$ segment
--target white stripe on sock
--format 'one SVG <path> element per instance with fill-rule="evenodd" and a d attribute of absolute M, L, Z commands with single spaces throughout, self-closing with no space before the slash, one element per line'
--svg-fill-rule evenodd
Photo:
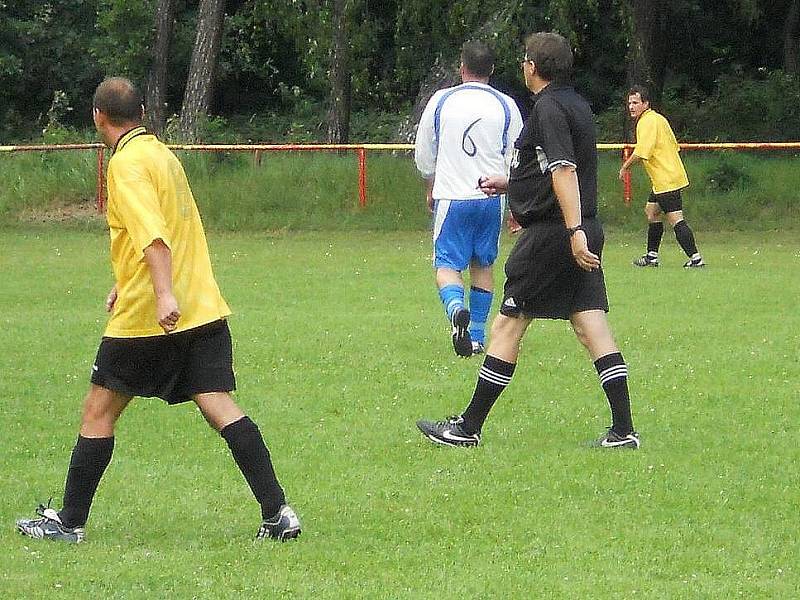
<path fill-rule="evenodd" d="M 621 378 L 626 378 L 628 374 L 627 367 L 625 364 L 610 367 L 599 373 L 601 385 L 603 385 L 609 381 Z"/>
<path fill-rule="evenodd" d="M 511 380 L 511 376 L 507 376 L 493 371 L 489 369 L 484 366 L 482 366 L 479 372 L 479 377 L 491 383 L 505 387 L 509 384 Z"/>

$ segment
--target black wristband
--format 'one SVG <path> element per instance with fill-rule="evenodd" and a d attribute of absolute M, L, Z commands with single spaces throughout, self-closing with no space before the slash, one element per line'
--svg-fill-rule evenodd
<path fill-rule="evenodd" d="M 579 230 L 584 231 L 582 224 L 580 224 L 574 227 L 570 227 L 566 228 L 567 231 L 570 238 Z"/>

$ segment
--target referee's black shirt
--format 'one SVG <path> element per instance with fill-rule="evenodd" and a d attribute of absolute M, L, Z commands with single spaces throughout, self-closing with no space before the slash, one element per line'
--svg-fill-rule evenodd
<path fill-rule="evenodd" d="M 580 191 L 581 215 L 587 218 L 594 217 L 597 212 L 597 158 L 595 124 L 589 104 L 570 86 L 551 83 L 536 97 L 534 105 L 515 144 L 515 154 L 512 162 L 508 187 L 509 206 L 516 220 L 525 228 L 533 222 L 564 220 L 553 189 L 551 169 L 560 165 L 571 165 L 576 167 Z"/>

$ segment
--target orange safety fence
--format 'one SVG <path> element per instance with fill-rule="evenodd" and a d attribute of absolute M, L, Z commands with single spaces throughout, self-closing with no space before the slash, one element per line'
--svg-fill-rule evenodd
<path fill-rule="evenodd" d="M 261 153 L 279 151 L 354 151 L 358 161 L 359 206 L 363 207 L 367 206 L 367 151 L 410 151 L 414 149 L 413 144 L 168 144 L 169 148 L 175 150 L 213 152 L 252 152 L 256 163 L 260 163 Z M 96 199 L 98 210 L 103 210 L 105 203 L 105 180 L 104 173 L 105 145 L 97 143 L 82 144 L 26 145 L 0 145 L 0 153 L 73 150 L 95 150 L 97 154 L 97 182 Z M 679 143 L 681 150 L 800 150 L 800 142 L 733 142 L 729 143 Z M 621 150 L 623 163 L 629 156 L 635 145 L 628 143 L 597 143 L 598 150 Z M 623 199 L 626 205 L 630 205 L 632 193 L 631 189 L 630 172 L 623 178 Z"/>

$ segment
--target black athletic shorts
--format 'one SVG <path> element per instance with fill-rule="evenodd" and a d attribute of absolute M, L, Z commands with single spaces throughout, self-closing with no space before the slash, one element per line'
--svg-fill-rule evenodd
<path fill-rule="evenodd" d="M 648 202 L 657 203 L 663 212 L 666 213 L 678 211 L 682 211 L 682 201 L 681 190 L 675 190 L 658 194 L 651 192 Z"/>
<path fill-rule="evenodd" d="M 506 280 L 500 313 L 510 317 L 524 316 L 530 318 L 568 319 L 572 314 L 589 310 L 602 310 L 608 313 L 608 303 L 602 267 L 589 272 L 580 269 L 572 255 L 568 233 L 563 222 L 558 221 L 536 222 L 525 228 L 506 261 L 505 268 Z M 589 250 L 602 257 L 604 234 L 600 221 L 595 218 L 583 218 L 583 227 L 587 237 Z"/>
<path fill-rule="evenodd" d="M 192 329 L 167 335 L 132 338 L 102 338 L 93 367 L 91 383 L 125 395 L 160 398 L 172 405 L 190 400 L 196 394 L 207 392 L 228 392 L 236 389 L 232 363 L 232 345 L 230 332 L 226 320 L 219 320 Z"/>

